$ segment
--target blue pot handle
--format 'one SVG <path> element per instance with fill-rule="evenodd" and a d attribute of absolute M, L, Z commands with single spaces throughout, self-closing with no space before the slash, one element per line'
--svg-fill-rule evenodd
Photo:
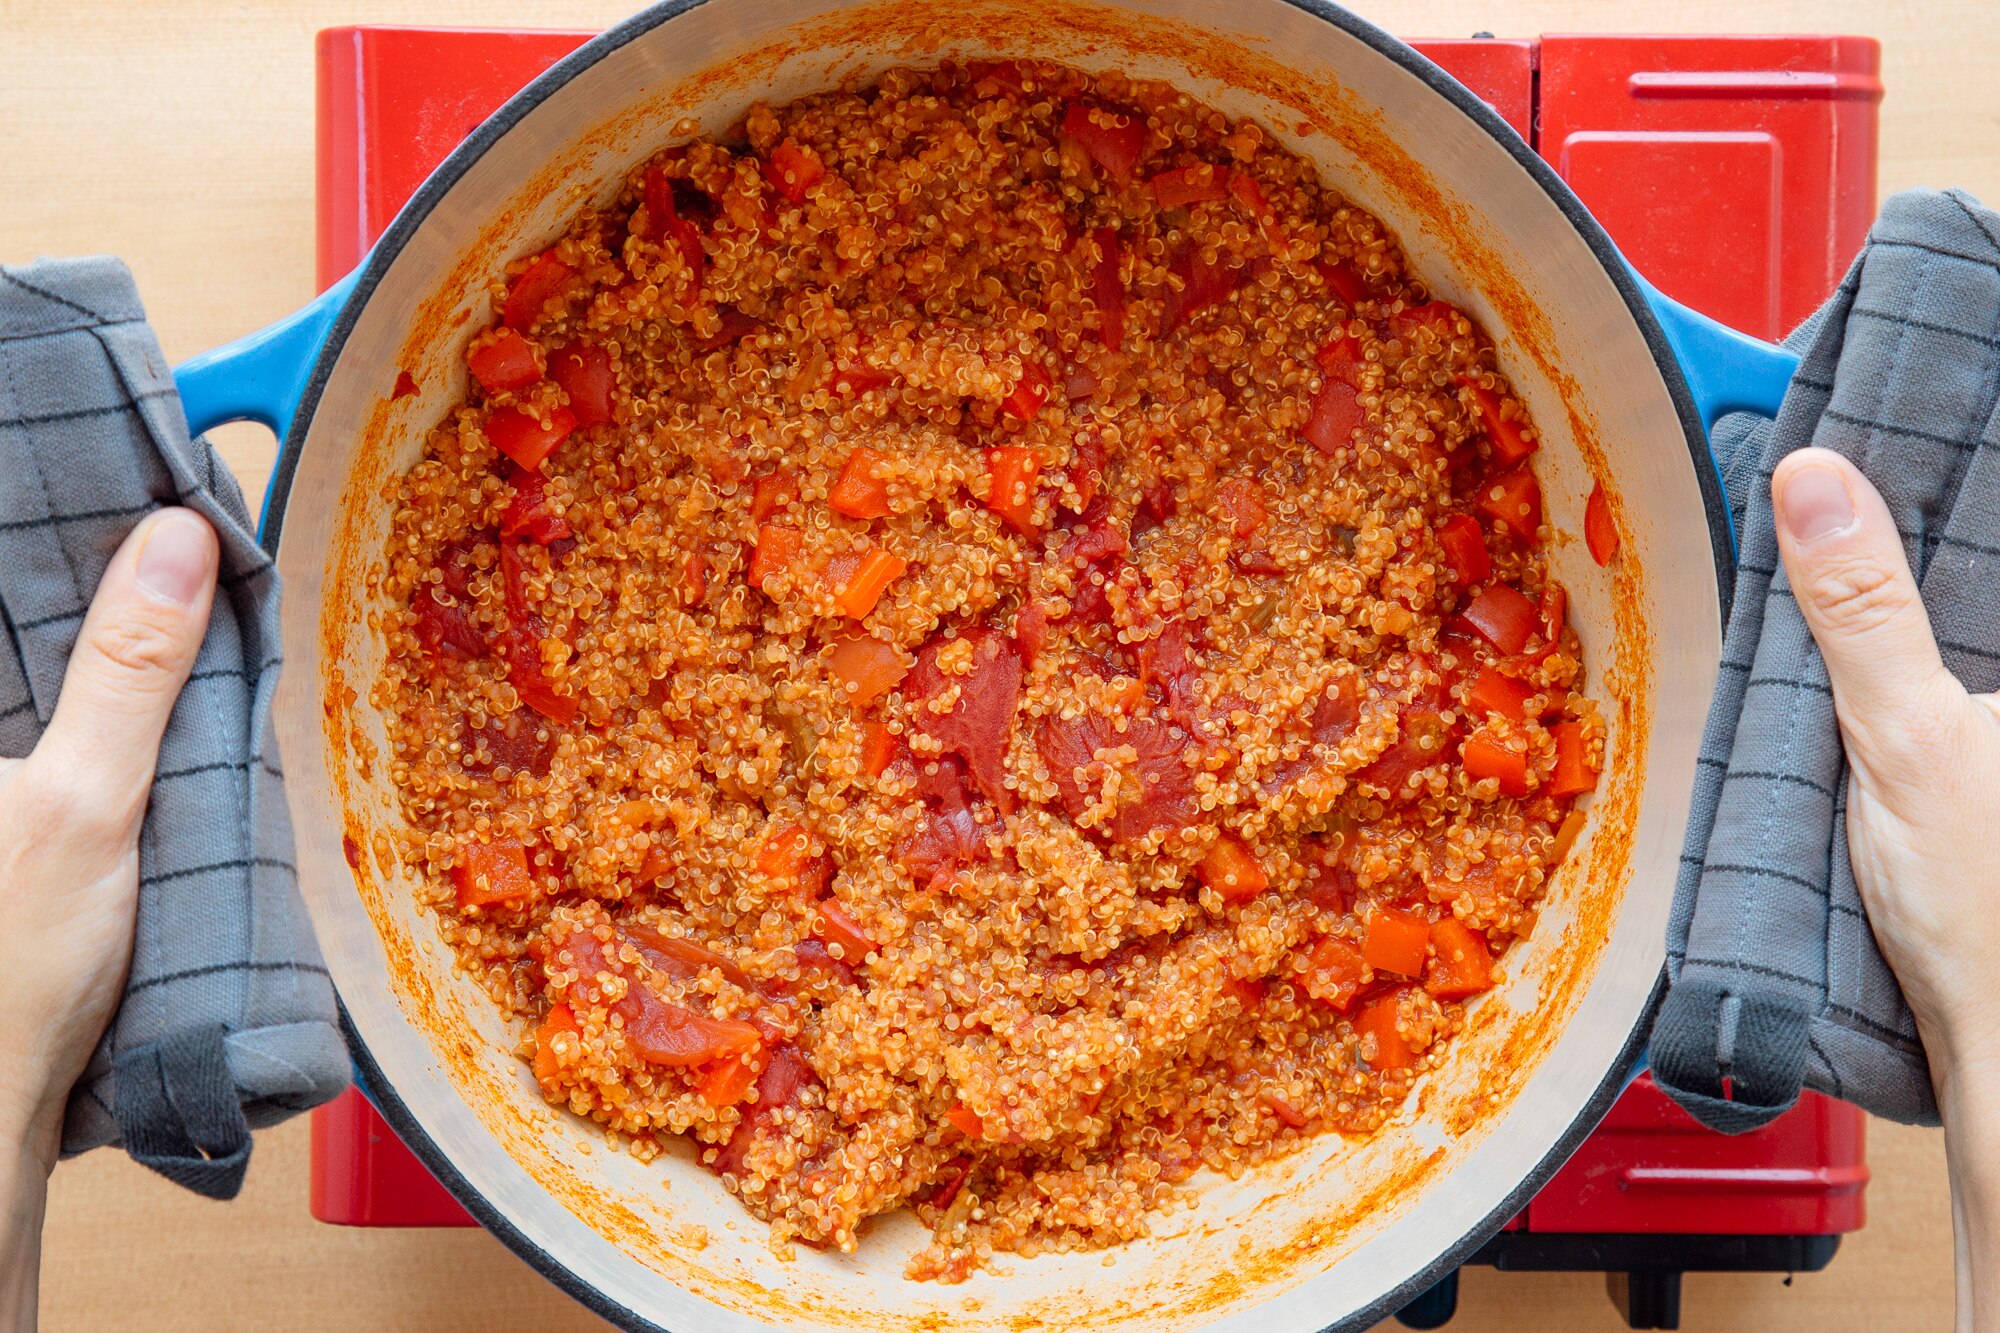
<path fill-rule="evenodd" d="M 1800 359 L 1787 349 L 1738 332 L 1664 295 L 1636 271 L 1633 277 L 1663 329 L 1694 398 L 1705 431 L 1711 432 L 1717 419 L 1728 412 L 1745 411 L 1775 418 Z"/>
<path fill-rule="evenodd" d="M 353 291 L 360 272 L 358 268 L 301 309 L 239 339 L 190 358 L 173 372 L 192 436 L 221 424 L 249 420 L 265 425 L 283 440 L 289 433 L 315 363 L 337 317 Z"/>

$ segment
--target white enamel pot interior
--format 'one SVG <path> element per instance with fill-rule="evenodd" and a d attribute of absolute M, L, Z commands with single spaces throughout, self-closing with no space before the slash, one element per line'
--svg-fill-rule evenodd
<path fill-rule="evenodd" d="M 1605 1110 L 1640 1048 L 1652 1010 L 1699 732 L 1718 662 L 1724 522 L 1693 409 L 1657 329 L 1604 237 L 1554 177 L 1491 113 L 1402 45 L 1333 7 L 1279 0 L 838 3 L 834 0 L 712 0 L 650 9 L 557 65 L 466 141 L 399 218 L 377 249 L 327 344 L 280 462 L 269 519 L 287 589 L 280 719 L 304 890 L 372 1090 L 396 1128 L 481 1220 L 540 1270 L 628 1328 L 1187 1329 L 1203 1326 L 1282 1333 L 1372 1322 L 1422 1290 L 1510 1216 Z M 1396 232 L 1421 277 L 1484 324 L 1544 432 L 1537 465 L 1558 539 L 1551 553 L 1613 732 L 1610 769 L 1592 803 L 1591 831 L 1559 875 L 1533 939 L 1508 956 L 1509 983 L 1474 1006 L 1472 1026 L 1395 1124 L 1364 1144 L 1329 1137 L 1237 1181 L 1198 1176 L 1198 1207 L 1157 1217 L 1151 1238 L 1111 1252 L 999 1259 L 961 1286 L 913 1283 L 901 1275 L 922 1231 L 908 1216 L 883 1220 L 855 1254 L 771 1255 L 764 1230 L 684 1151 L 641 1165 L 541 1099 L 494 1004 L 453 966 L 382 834 L 399 824 L 383 729 L 367 698 L 384 649 L 369 617 L 391 512 L 384 483 L 418 457 L 423 434 L 464 391 L 464 342 L 492 318 L 490 286 L 505 260 L 543 246 L 584 201 L 604 196 L 686 116 L 719 133 L 759 98 L 780 101 L 900 64 L 1024 53 L 1166 79 L 1230 115 L 1253 118 Z M 1626 552 L 1609 572 L 1593 565 L 1577 533 L 1594 476 L 1612 492 Z M 422 392 L 390 400 L 399 369 L 413 371 Z"/>

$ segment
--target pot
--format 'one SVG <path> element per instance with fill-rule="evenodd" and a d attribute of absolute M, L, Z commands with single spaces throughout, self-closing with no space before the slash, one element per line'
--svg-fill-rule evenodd
<path fill-rule="evenodd" d="M 401 212 L 361 269 L 289 319 L 183 366 L 178 382 L 194 430 L 243 417 L 268 423 L 283 439 L 263 528 L 287 587 L 278 714 L 305 897 L 344 1006 L 359 1074 L 398 1133 L 480 1221 L 539 1269 L 610 1320 L 632 1329 L 879 1328 L 1177 1330 L 1208 1326 L 1280 1333 L 1371 1324 L 1423 1291 L 1511 1218 L 1605 1112 L 1640 1060 L 1662 979 L 1667 918 L 1703 724 L 1719 662 L 1732 535 L 1704 431 L 1724 409 L 1775 410 L 1793 360 L 1665 301 L 1630 271 L 1579 202 L 1523 141 L 1470 93 L 1401 42 L 1320 0 L 874 0 L 670 0 L 609 31 L 548 71 L 466 139 Z M 583 201 L 604 196 L 686 116 L 719 133 L 758 98 L 780 101 L 900 63 L 1027 54 L 1166 79 L 1228 114 L 1254 118 L 1397 233 L 1417 273 L 1483 325 L 1545 435 L 1537 463 L 1553 528 L 1579 535 L 1586 495 L 1602 481 L 1624 540 L 1622 558 L 1601 570 L 1574 535 L 1551 548 L 1612 734 L 1586 837 L 1558 873 L 1534 937 L 1508 955 L 1509 981 L 1477 1003 L 1451 1057 L 1387 1129 L 1361 1144 L 1325 1137 L 1236 1181 L 1199 1177 L 1199 1207 L 1157 1217 L 1152 1237 L 1114 1251 L 1009 1259 L 955 1287 L 906 1281 L 902 1264 L 925 1237 L 909 1216 L 884 1218 L 854 1256 L 807 1251 L 775 1259 L 759 1225 L 684 1151 L 642 1165 L 542 1099 L 493 1003 L 454 968 L 382 832 L 399 824 L 382 725 L 366 701 L 385 649 L 367 622 L 390 516 L 382 487 L 419 455 L 424 429 L 465 392 L 464 343 L 492 320 L 491 283 L 505 261 L 543 246 Z M 421 391 L 392 395 L 405 370 Z"/>

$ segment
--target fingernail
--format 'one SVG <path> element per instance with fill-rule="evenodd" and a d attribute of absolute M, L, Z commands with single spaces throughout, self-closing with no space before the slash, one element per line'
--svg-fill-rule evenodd
<path fill-rule="evenodd" d="M 1800 467 L 1787 479 L 1782 492 L 1783 520 L 1788 531 L 1799 543 L 1811 543 L 1849 530 L 1857 520 L 1852 500 L 1842 476 L 1831 468 L 1815 465 Z"/>
<path fill-rule="evenodd" d="M 211 576 L 213 542 L 201 521 L 189 513 L 167 513 L 154 522 L 138 553 L 136 580 L 141 589 L 158 601 L 176 605 L 189 605 L 207 584 Z"/>

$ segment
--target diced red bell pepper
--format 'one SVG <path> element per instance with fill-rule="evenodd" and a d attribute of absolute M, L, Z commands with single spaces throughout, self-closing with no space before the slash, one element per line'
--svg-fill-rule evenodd
<path fill-rule="evenodd" d="M 764 1063 L 763 1051 L 759 1049 L 719 1060 L 700 1069 L 694 1081 L 695 1090 L 705 1103 L 717 1109 L 735 1105 L 743 1101 L 757 1081 Z"/>
<path fill-rule="evenodd" d="M 503 306 L 503 321 L 509 327 L 524 333 L 531 331 L 550 299 L 568 286 L 576 271 L 550 251 L 537 258 L 514 283 Z"/>
<path fill-rule="evenodd" d="M 866 634 L 857 634 L 837 641 L 829 653 L 829 667 L 842 684 L 845 698 L 857 708 L 865 707 L 900 684 L 908 672 L 893 645 Z"/>
<path fill-rule="evenodd" d="M 836 604 L 843 613 L 856 620 L 865 619 L 872 611 L 887 588 L 907 570 L 907 561 L 885 549 L 874 547 L 862 555 L 854 570 L 835 597 Z"/>
<path fill-rule="evenodd" d="M 851 452 L 828 496 L 828 506 L 846 517 L 864 521 L 887 516 L 891 513 L 888 485 L 873 474 L 887 459 L 879 450 L 866 446 L 859 446 Z"/>
<path fill-rule="evenodd" d="M 650 239 L 675 246 L 689 272 L 688 283 L 683 295 L 685 300 L 693 300 L 701 291 L 706 260 L 700 229 L 690 220 L 680 216 L 676 207 L 672 181 L 657 167 L 649 167 L 643 177 L 643 192 L 650 223 Z"/>
<path fill-rule="evenodd" d="M 1556 746 L 1556 763 L 1547 791 L 1548 796 L 1559 798 L 1581 794 L 1595 789 L 1599 775 L 1589 764 L 1586 754 L 1582 724 L 1574 721 L 1558 722 L 1551 730 Z"/>
<path fill-rule="evenodd" d="M 1426 990 L 1440 999 L 1462 999 L 1492 989 L 1492 955 L 1485 936 L 1447 913 L 1431 926 L 1432 959 L 1425 981 Z"/>
<path fill-rule="evenodd" d="M 1244 477 L 1232 477 L 1219 484 L 1216 491 L 1217 506 L 1230 523 L 1234 534 L 1240 540 L 1255 536 L 1268 520 L 1268 510 L 1262 498 L 1262 488 L 1255 480 Z"/>
<path fill-rule="evenodd" d="M 1168 288 L 1163 301 L 1163 335 L 1172 333 L 1202 311 L 1226 298 L 1240 286 L 1245 276 L 1246 268 L 1229 266 L 1218 259 L 1211 263 L 1197 247 L 1183 244 L 1169 259 L 1169 269 L 1183 279 L 1179 290 Z"/>
<path fill-rule="evenodd" d="M 863 755 L 863 774 L 872 779 L 882 776 L 895 758 L 897 749 L 897 738 L 886 723 L 872 720 L 864 726 Z"/>
<path fill-rule="evenodd" d="M 533 1060 L 533 1071 L 539 1083 L 546 1087 L 552 1084 L 561 1070 L 561 1060 L 555 1049 L 555 1038 L 564 1035 L 575 1035 L 581 1031 L 572 1011 L 566 1004 L 557 1003 L 551 1006 L 535 1033 L 536 1048 Z"/>
<path fill-rule="evenodd" d="M 1085 101 L 1073 101 L 1067 105 L 1061 131 L 1080 144 L 1095 162 L 1121 184 L 1130 182 L 1147 145 L 1149 133 L 1143 117 L 1134 112 Z"/>
<path fill-rule="evenodd" d="M 540 380 L 544 376 L 538 348 L 513 329 L 504 327 L 475 342 L 468 352 L 467 362 L 470 372 L 488 394 L 498 394 L 523 388 Z"/>
<path fill-rule="evenodd" d="M 803 552 L 803 535 L 796 529 L 779 525 L 765 524 L 759 528 L 758 538 L 746 571 L 746 581 L 761 590 L 769 576 L 789 568 L 799 559 Z"/>
<path fill-rule="evenodd" d="M 1455 306 L 1440 300 L 1433 300 L 1423 304 L 1403 309 L 1391 317 L 1391 329 L 1400 337 L 1405 337 L 1419 328 L 1429 327 L 1437 331 L 1440 337 L 1449 340 L 1457 335 L 1457 322 L 1462 314 Z"/>
<path fill-rule="evenodd" d="M 1608 566 L 1619 550 L 1620 536 L 1611 514 L 1608 500 L 1602 482 L 1598 481 L 1594 485 L 1586 504 L 1585 519 L 1586 544 L 1594 561 L 1601 566 Z"/>
<path fill-rule="evenodd" d="M 1359 343 L 1351 334 L 1342 331 L 1333 335 L 1314 355 L 1315 363 L 1328 374 L 1358 388 L 1359 371 L 1365 364 L 1365 355 Z"/>
<path fill-rule="evenodd" d="M 1461 749 L 1461 760 L 1467 775 L 1475 780 L 1497 779 L 1502 796 L 1523 797 L 1530 791 L 1529 776 L 1525 755 L 1508 748 L 1483 731 L 1467 739 Z"/>
<path fill-rule="evenodd" d="M 1417 913 L 1379 905 L 1367 919 L 1361 952 L 1363 959 L 1376 970 L 1415 978 L 1423 974 L 1430 935 L 1430 924 L 1427 918 Z"/>
<path fill-rule="evenodd" d="M 1527 641 L 1540 627 L 1538 608 L 1528 598 L 1510 585 L 1495 582 L 1483 589 L 1466 608 L 1463 614 L 1467 621 L 1502 653 L 1510 656 L 1521 652 Z"/>
<path fill-rule="evenodd" d="M 1034 515 L 1036 488 L 1041 466 L 1040 459 L 1031 449 L 1019 446 L 1001 446 L 988 450 L 989 488 L 986 506 L 1010 526 L 1025 535 L 1035 535 Z"/>
<path fill-rule="evenodd" d="M 1549 859 L 1550 867 L 1560 865 L 1567 857 L 1582 833 L 1587 821 L 1584 811 L 1573 809 L 1566 813 L 1554 836 Z"/>
<path fill-rule="evenodd" d="M 1416 1056 L 1398 1028 L 1400 990 L 1383 995 L 1365 1006 L 1353 1023 L 1357 1037 L 1374 1039 L 1373 1057 L 1366 1057 L 1371 1068 L 1380 1071 L 1404 1070 L 1415 1066 Z"/>
<path fill-rule="evenodd" d="M 1527 719 L 1527 703 L 1538 691 L 1537 687 L 1504 674 L 1492 666 L 1484 666 L 1468 691 L 1467 705 L 1476 714 L 1498 714 L 1517 722 Z"/>
<path fill-rule="evenodd" d="M 1300 984 L 1311 997 L 1336 1009 L 1345 1010 L 1369 976 L 1362 953 L 1345 940 L 1325 936 L 1316 941 L 1300 962 L 1297 972 Z"/>
<path fill-rule="evenodd" d="M 607 424 L 613 420 L 613 396 L 615 380 L 608 349 L 602 345 L 576 341 L 557 350 L 550 359 L 550 373 L 568 397 L 570 410 L 579 426 L 589 427 Z"/>
<path fill-rule="evenodd" d="M 1282 239 L 1277 230 L 1275 215 L 1256 179 L 1246 171 L 1234 170 L 1228 174 L 1227 190 L 1258 223 L 1268 242 L 1276 246 Z"/>
<path fill-rule="evenodd" d="M 1329 374 L 1322 377 L 1322 383 L 1313 400 L 1303 434 L 1323 454 L 1331 455 L 1351 443 L 1355 431 L 1365 421 L 1365 413 L 1359 404 L 1357 390 L 1345 380 Z"/>
<path fill-rule="evenodd" d="M 811 190 L 823 180 L 826 174 L 824 165 L 813 151 L 786 140 L 773 149 L 764 170 L 765 178 L 793 204 L 803 204 Z"/>
<path fill-rule="evenodd" d="M 1164 171 L 1150 178 L 1147 182 L 1161 209 L 1181 208 L 1196 203 L 1223 199 L 1228 191 L 1226 169 L 1203 163 Z"/>
<path fill-rule="evenodd" d="M 1503 418 L 1503 401 L 1498 394 L 1468 377 L 1458 382 L 1473 398 L 1476 412 L 1487 436 L 1494 464 L 1500 468 L 1512 467 L 1533 453 L 1539 447 L 1539 440 L 1528 438 L 1525 432 L 1525 409 L 1517 405 L 1517 415 Z"/>
<path fill-rule="evenodd" d="M 462 908 L 483 907 L 498 904 L 516 905 L 532 895 L 534 886 L 524 846 L 517 840 L 501 840 L 489 843 L 470 843 L 462 848 L 454 869 L 458 905 Z"/>
<path fill-rule="evenodd" d="M 1452 581 L 1457 587 L 1464 588 L 1483 581 L 1492 575 L 1492 559 L 1478 522 L 1469 515 L 1454 514 L 1439 525 L 1437 532 L 1449 566 Z"/>
<path fill-rule="evenodd" d="M 806 828 L 792 822 L 777 826 L 764 836 L 753 859 L 753 864 L 758 871 L 804 897 L 814 898 L 824 891 L 834 872 L 830 858 L 813 850 L 812 836 Z"/>
<path fill-rule="evenodd" d="M 1280 1122 L 1292 1128 L 1304 1128 L 1308 1123 L 1308 1118 L 1281 1095 L 1268 1089 L 1259 1092 L 1259 1098 Z"/>
<path fill-rule="evenodd" d="M 1242 903 L 1254 899 L 1268 887 L 1268 877 L 1255 857 L 1240 839 L 1225 833 L 1217 839 L 1198 865 L 1197 870 L 1203 883 L 1214 890 L 1227 902 Z"/>
<path fill-rule="evenodd" d="M 860 924 L 838 901 L 828 898 L 819 903 L 813 932 L 832 950 L 838 948 L 841 960 L 857 966 L 877 947 Z"/>
<path fill-rule="evenodd" d="M 564 518 L 548 507 L 544 475 L 538 471 L 513 466 L 507 479 L 514 493 L 500 521 L 500 534 L 503 538 L 524 537 L 537 545 L 546 546 L 571 536 L 572 530 Z"/>
<path fill-rule="evenodd" d="M 1523 467 L 1483 483 L 1477 493 L 1477 507 L 1500 522 L 1523 544 L 1533 546 L 1538 540 L 1542 517 L 1542 499 L 1539 485 L 1530 469 Z"/>
<path fill-rule="evenodd" d="M 750 514 L 753 521 L 763 524 L 780 510 L 788 507 L 797 499 L 800 485 L 795 474 L 788 468 L 779 465 L 753 479 Z"/>
<path fill-rule="evenodd" d="M 834 392 L 845 397 L 854 397 L 889 384 L 896 378 L 891 373 L 863 363 L 837 365 L 828 384 Z"/>
<path fill-rule="evenodd" d="M 982 1118 L 962 1103 L 958 1103 L 947 1109 L 944 1114 L 946 1120 L 968 1138 L 978 1139 L 983 1136 L 984 1128 Z"/>
<path fill-rule="evenodd" d="M 1031 360 L 1024 364 L 1021 376 L 1002 404 L 1003 410 L 1010 416 L 1023 421 L 1032 420 L 1049 398 L 1053 385 L 1049 374 L 1041 364 Z"/>
<path fill-rule="evenodd" d="M 546 423 L 518 408 L 508 407 L 491 412 L 485 421 L 485 433 L 490 442 L 504 454 L 525 469 L 537 469 L 576 427 L 576 419 L 567 407 L 552 408 Z"/>
<path fill-rule="evenodd" d="M 1098 228 L 1092 233 L 1099 253 L 1092 272 L 1091 296 L 1099 314 L 1099 338 L 1102 345 L 1112 351 L 1122 350 L 1125 317 L 1126 295 L 1121 276 L 1122 252 L 1116 229 L 1107 226 Z"/>
<path fill-rule="evenodd" d="M 1545 583 L 1541 593 L 1539 611 L 1543 637 L 1551 646 L 1558 642 L 1565 623 L 1567 604 L 1567 594 L 1562 585 L 1551 577 Z"/>

